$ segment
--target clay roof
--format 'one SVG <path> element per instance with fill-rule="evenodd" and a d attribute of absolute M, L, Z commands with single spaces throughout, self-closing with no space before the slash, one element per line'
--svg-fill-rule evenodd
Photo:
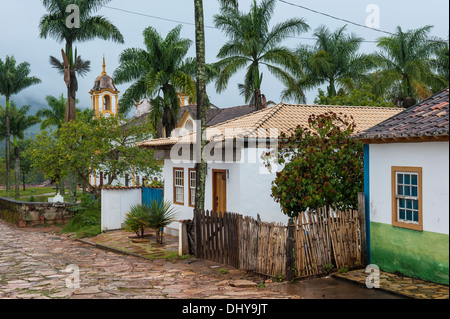
<path fill-rule="evenodd" d="M 241 105 L 243 106 L 238 106 L 226 108 L 213 108 L 207 109 L 206 116 L 206 125 L 207 127 L 216 125 L 248 114 L 254 112 L 255 108 L 251 106 L 247 105 Z M 197 105 L 189 105 L 187 106 L 181 107 L 180 118 L 185 111 L 189 112 L 191 116 L 195 119 L 197 116 Z"/>
<path fill-rule="evenodd" d="M 223 123 L 209 127 L 206 131 L 207 141 L 224 140 L 239 138 L 268 138 L 277 139 L 282 132 L 287 133 L 294 130 L 300 125 L 308 128 L 308 120 L 311 114 L 319 115 L 327 112 L 331 112 L 343 114 L 353 117 L 356 124 L 356 131 L 361 132 L 401 112 L 403 109 L 399 108 L 354 106 L 308 105 L 295 105 L 282 103 L 275 106 L 251 113 Z M 195 144 L 195 133 L 184 136 L 158 139 L 140 142 L 137 146 L 154 148 L 165 147 L 179 143 L 184 144 Z"/>
<path fill-rule="evenodd" d="M 431 97 L 376 125 L 356 135 L 357 138 L 365 140 L 368 142 L 381 142 L 381 140 L 388 142 L 394 139 L 410 139 L 417 140 L 418 137 L 424 140 L 429 140 L 438 137 L 449 136 L 449 90 L 448 88 Z"/>

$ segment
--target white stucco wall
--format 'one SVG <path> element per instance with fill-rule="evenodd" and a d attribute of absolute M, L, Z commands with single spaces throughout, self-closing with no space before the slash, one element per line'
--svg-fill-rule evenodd
<path fill-rule="evenodd" d="M 101 227 L 102 231 L 121 229 L 126 216 L 131 206 L 143 203 L 142 202 L 142 188 L 135 188 L 131 189 L 102 189 L 101 206 Z"/>
<path fill-rule="evenodd" d="M 289 218 L 281 212 L 280 206 L 271 196 L 272 181 L 276 179 L 276 172 L 282 169 L 273 166 L 271 171 L 266 168 L 261 156 L 264 152 L 268 152 L 268 149 L 256 148 L 247 148 L 243 150 L 243 155 L 239 163 L 240 167 L 240 180 L 241 190 L 239 194 L 240 208 L 239 213 L 245 216 L 250 216 L 256 219 L 257 215 L 261 215 L 261 221 L 282 223 L 287 224 Z"/>
<path fill-rule="evenodd" d="M 258 213 L 263 221 L 287 223 L 288 218 L 282 213 L 279 206 L 270 195 L 271 193 L 271 184 L 275 177 L 276 170 L 272 173 L 269 172 L 261 159 L 262 152 L 268 149 L 245 148 L 242 151 L 239 162 L 227 163 L 208 163 L 206 182 L 205 203 L 205 207 L 208 211 L 212 209 L 212 170 L 228 170 L 227 183 L 227 211 L 256 218 Z M 184 205 L 172 204 L 179 213 L 178 215 L 180 220 L 193 218 L 193 208 L 188 205 L 189 196 L 188 169 L 196 167 L 193 162 L 185 163 L 175 163 L 169 159 L 165 159 L 163 174 L 164 176 L 164 199 L 173 203 L 173 168 L 184 168 Z M 178 229 L 177 225 L 173 224 L 168 227 Z"/>
<path fill-rule="evenodd" d="M 372 222 L 391 224 L 392 209 L 391 206 L 391 166 L 401 166 L 422 167 L 422 173 L 423 183 L 422 187 L 423 201 L 423 230 L 426 231 L 449 234 L 449 142 L 425 142 L 423 143 L 413 143 L 371 144 L 369 149 L 370 185 L 370 217 Z"/>

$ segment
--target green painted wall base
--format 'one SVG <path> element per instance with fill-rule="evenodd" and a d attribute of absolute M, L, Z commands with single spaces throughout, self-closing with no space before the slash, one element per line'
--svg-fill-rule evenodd
<path fill-rule="evenodd" d="M 449 285 L 449 235 L 423 231 L 423 232 L 400 228 L 386 224 L 370 222 L 370 234 L 371 246 L 370 250 L 371 258 L 371 263 L 379 266 L 381 270 L 392 273 L 397 271 L 409 277 L 418 278 L 428 281 Z"/>

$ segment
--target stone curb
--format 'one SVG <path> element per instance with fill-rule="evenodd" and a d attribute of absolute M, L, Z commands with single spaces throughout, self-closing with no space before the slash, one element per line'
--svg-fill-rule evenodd
<path fill-rule="evenodd" d="M 342 276 L 341 276 L 338 274 L 331 274 L 331 277 L 336 279 L 341 280 L 355 284 L 356 284 L 362 287 L 366 287 L 365 283 L 360 282 L 362 281 L 355 280 Z M 394 295 L 398 295 L 404 297 L 406 297 L 410 299 L 416 299 L 411 296 L 412 295 L 407 295 L 396 291 L 385 288 L 379 287 L 381 288 L 372 288 L 374 289 L 386 292 Z"/>
<path fill-rule="evenodd" d="M 77 237 L 76 241 L 93 246 L 93 247 L 117 253 L 124 255 L 127 255 L 143 259 L 148 260 L 152 260 L 149 258 L 147 258 L 141 255 L 123 250 L 116 248 L 115 248 L 101 244 L 95 243 L 84 239 L 78 238 Z"/>

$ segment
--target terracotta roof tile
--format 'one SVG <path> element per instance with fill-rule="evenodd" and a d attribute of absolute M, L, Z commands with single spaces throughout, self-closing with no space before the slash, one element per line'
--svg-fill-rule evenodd
<path fill-rule="evenodd" d="M 449 90 L 448 88 L 431 97 L 376 125 L 367 129 L 363 132 L 356 135 L 357 138 L 364 139 L 389 139 L 403 137 L 418 137 L 441 136 L 449 136 Z"/>
<path fill-rule="evenodd" d="M 295 105 L 283 103 L 272 107 L 258 111 L 253 112 L 229 121 L 207 128 L 206 133 L 208 141 L 238 138 L 278 138 L 281 132 L 287 133 L 294 130 L 300 125 L 308 128 L 308 120 L 310 115 L 314 114 L 318 115 L 327 112 L 331 112 L 345 114 L 354 118 L 357 132 L 365 130 L 401 112 L 404 109 L 398 108 L 351 106 L 311 105 Z M 160 146 L 170 146 L 178 143 L 185 144 L 195 144 L 195 133 L 185 136 L 144 141 L 138 144 L 138 146 L 156 148 Z"/>

